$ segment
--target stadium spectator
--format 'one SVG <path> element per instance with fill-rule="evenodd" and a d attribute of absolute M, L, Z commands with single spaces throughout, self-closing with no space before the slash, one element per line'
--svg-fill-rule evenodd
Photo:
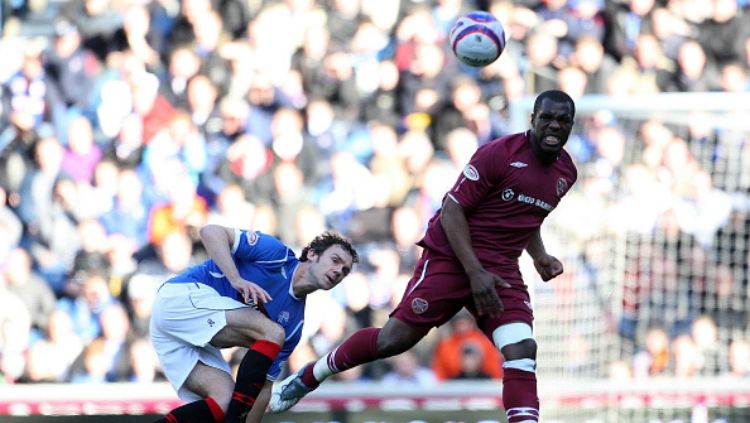
<path fill-rule="evenodd" d="M 538 29 L 530 35 L 526 45 L 525 55 L 526 55 L 528 69 L 525 69 L 526 94 L 538 93 L 557 88 L 558 73 L 562 65 L 559 59 L 559 43 L 556 37 L 542 29 Z"/>
<path fill-rule="evenodd" d="M 609 363 L 608 368 L 608 379 L 614 382 L 619 382 L 628 381 L 632 380 L 632 372 L 631 365 L 627 361 L 623 360 L 616 360 Z"/>
<path fill-rule="evenodd" d="M 742 57 L 743 41 L 747 39 L 749 35 L 746 24 L 746 20 L 741 12 L 739 3 L 734 0 L 715 0 L 710 9 L 710 15 L 698 25 L 697 37 L 712 62 L 721 65 L 737 60 Z"/>
<path fill-rule="evenodd" d="M 69 377 L 69 382 L 74 384 L 87 383 L 101 384 L 107 382 L 107 375 L 109 367 L 111 363 L 106 351 L 105 342 L 103 338 L 98 337 L 90 340 L 84 348 L 80 358 L 80 367 L 73 365 L 71 369 L 71 373 Z"/>
<path fill-rule="evenodd" d="M 605 91 L 607 77 L 615 71 L 617 64 L 612 57 L 605 54 L 604 48 L 600 42 L 592 36 L 584 35 L 577 40 L 573 49 L 570 60 L 571 64 L 575 65 L 585 72 L 587 77 L 586 92 L 588 94 L 600 93 Z"/>
<path fill-rule="evenodd" d="M 0 371 L 3 380 L 8 383 L 13 383 L 22 378 L 26 364 L 26 359 L 25 355 L 31 335 L 32 321 L 30 314 L 21 298 L 9 291 L 7 287 L 7 281 L 4 275 L 0 274 L 0 325 L 3 329 L 0 333 Z"/>
<path fill-rule="evenodd" d="M 26 363 L 24 373 L 20 381 L 27 383 L 52 383 L 66 381 L 65 377 L 71 363 L 65 360 L 65 357 L 59 354 L 60 351 L 50 342 L 45 339 L 40 339 L 33 343 L 26 353 Z"/>
<path fill-rule="evenodd" d="M 381 380 L 382 385 L 391 386 L 415 385 L 421 387 L 425 387 L 435 385 L 438 381 L 435 375 L 430 368 L 423 366 L 420 359 L 412 349 L 400 354 L 392 357 L 387 360 L 391 362 L 392 370 L 384 374 Z"/>
<path fill-rule="evenodd" d="M 492 379 L 493 377 L 482 369 L 482 364 L 484 356 L 482 350 L 472 344 L 468 343 L 462 348 L 460 356 L 461 366 L 461 370 L 457 376 L 453 379 L 460 380 Z"/>
<path fill-rule="evenodd" d="M 744 339 L 734 339 L 729 346 L 729 361 L 730 369 L 726 376 L 731 378 L 744 379 L 750 378 L 750 342 Z"/>
<path fill-rule="evenodd" d="M 96 166 L 102 158 L 103 154 L 99 146 L 95 144 L 93 129 L 90 120 L 83 116 L 78 116 L 70 120 L 67 129 L 67 144 L 64 151 L 61 166 L 61 171 L 68 175 L 77 183 L 84 182 L 91 183 L 93 180 Z"/>
<path fill-rule="evenodd" d="M 625 57 L 632 54 L 636 47 L 638 34 L 649 33 L 651 29 L 651 12 L 655 5 L 656 0 L 629 0 L 622 2 L 607 2 L 605 6 L 605 12 L 606 16 L 605 20 L 607 27 L 604 42 L 605 50 L 619 62 Z"/>
<path fill-rule="evenodd" d="M 51 351 L 49 355 L 34 357 L 36 359 L 43 360 L 50 360 L 50 356 L 64 363 L 65 369 L 59 376 L 58 381 L 64 381 L 69 379 L 71 366 L 83 350 L 86 344 L 82 338 L 76 333 L 71 314 L 62 309 L 58 308 L 52 312 L 49 317 L 49 324 L 45 339 L 49 344 Z"/>
<path fill-rule="evenodd" d="M 633 377 L 639 379 L 662 375 L 666 370 L 669 364 L 670 358 L 669 348 L 670 344 L 668 336 L 665 330 L 662 327 L 654 326 L 649 328 L 644 336 L 642 349 L 635 353 L 633 360 Z"/>
<path fill-rule="evenodd" d="M 130 373 L 128 359 L 128 355 L 130 346 L 131 323 L 125 308 L 118 303 L 104 309 L 100 316 L 100 322 L 102 330 L 101 337 L 104 341 L 104 353 L 106 354 L 109 365 L 106 375 L 106 381 L 111 382 L 127 381 Z"/>
<path fill-rule="evenodd" d="M 209 211 L 207 222 L 224 226 L 239 227 L 249 227 L 255 207 L 253 203 L 246 198 L 245 194 L 240 186 L 236 184 L 226 184 L 216 197 L 213 209 Z"/>
<path fill-rule="evenodd" d="M 449 323 L 450 331 L 445 336 L 439 339 L 435 346 L 431 366 L 436 376 L 440 380 L 471 378 L 475 376 L 482 378 L 500 379 L 502 375 L 502 357 L 492 344 L 484 335 L 468 312 L 461 311 Z M 455 359 L 461 357 L 460 361 Z"/>
<path fill-rule="evenodd" d="M 567 14 L 564 18 L 567 24 L 567 31 L 564 37 L 571 45 L 575 45 L 582 37 L 593 36 L 600 45 L 604 41 L 606 32 L 606 19 L 603 12 L 604 0 L 574 0 L 568 2 L 569 10 Z"/>
<path fill-rule="evenodd" d="M 55 308 L 56 300 L 54 293 L 44 280 L 32 271 L 32 259 L 27 251 L 17 246 L 6 255 L 1 269 L 7 284 L 7 291 L 22 301 L 30 316 L 33 330 L 32 337 L 37 338 L 44 336 L 48 330 L 50 315 Z"/>
<path fill-rule="evenodd" d="M 124 169 L 120 170 L 113 166 L 113 171 L 117 173 L 113 176 L 116 190 L 112 207 L 100 215 L 99 219 L 105 228 L 108 234 L 119 233 L 133 241 L 137 249 L 145 246 L 148 241 L 147 225 L 150 213 L 149 206 L 145 202 L 143 191 L 144 187 L 143 181 L 136 171 L 132 169 Z"/>
<path fill-rule="evenodd" d="M 109 247 L 106 231 L 102 224 L 93 218 L 79 221 L 77 228 L 77 232 L 81 241 L 80 249 L 76 252 L 72 268 L 71 275 L 78 275 L 90 272 L 101 272 L 110 275 L 110 263 L 107 255 Z M 112 291 L 116 296 L 120 291 Z"/>
<path fill-rule="evenodd" d="M 417 244 L 421 236 L 424 226 L 417 210 L 413 207 L 403 206 L 394 210 L 391 216 L 390 229 L 391 227 L 391 236 L 394 243 L 394 247 L 399 256 L 399 271 L 405 272 L 412 268 L 416 263 L 421 253 L 421 248 Z"/>
<path fill-rule="evenodd" d="M 171 51 L 168 63 L 168 74 L 163 89 L 165 97 L 173 106 L 180 108 L 185 108 L 188 104 L 188 86 L 191 80 L 200 74 L 201 66 L 202 62 L 197 53 L 187 44 L 182 46 L 178 46 Z"/>
<path fill-rule="evenodd" d="M 137 338 L 129 344 L 128 356 L 130 373 L 127 381 L 132 383 L 147 384 L 159 381 L 161 377 L 159 369 L 159 365 L 158 358 L 155 351 L 148 338 Z"/>
<path fill-rule="evenodd" d="M 127 281 L 124 291 L 123 300 L 123 304 L 128 314 L 131 330 L 128 336 L 132 338 L 147 338 L 149 334 L 149 324 L 151 317 L 158 284 L 160 280 L 153 276 L 138 273 L 131 276 Z"/>
<path fill-rule="evenodd" d="M 196 231 L 205 223 L 208 213 L 208 207 L 204 198 L 200 197 L 187 175 L 183 175 L 180 180 L 176 180 L 170 188 L 168 203 L 155 206 L 149 217 L 149 242 L 157 248 L 161 246 L 167 236 L 173 233 L 180 233 L 195 237 Z"/>
<path fill-rule="evenodd" d="M 71 316 L 75 333 L 86 343 L 101 335 L 100 314 L 108 307 L 116 302 L 109 291 L 106 276 L 95 272 L 90 272 L 77 276 L 71 283 L 70 291 L 77 290 L 74 296 L 61 298 L 58 302 L 58 309 L 67 313 Z"/>
<path fill-rule="evenodd" d="M 122 27 L 122 17 L 111 7 L 113 3 L 109 0 L 77 0 L 66 3 L 60 12 L 78 27 L 84 47 L 94 53 L 99 61 L 104 61 L 111 47 L 110 41 L 113 35 L 118 29 Z"/>
<path fill-rule="evenodd" d="M 94 54 L 83 46 L 81 35 L 76 23 L 64 18 L 59 18 L 53 25 L 55 35 L 52 46 L 47 55 L 45 65 L 45 74 L 50 83 L 50 87 L 57 97 L 49 104 L 52 120 L 56 128 L 58 137 L 63 144 L 67 144 L 68 126 L 77 115 L 87 112 L 93 86 L 94 78 L 98 71 L 100 64 Z"/>
<path fill-rule="evenodd" d="M 466 76 L 459 76 L 451 82 L 451 90 L 449 99 L 440 108 L 433 117 L 434 123 L 431 138 L 434 143 L 433 147 L 439 150 L 446 150 L 447 136 L 451 131 L 458 128 L 467 126 L 471 111 L 482 99 L 482 93 L 478 82 L 473 78 Z"/>
<path fill-rule="evenodd" d="M 63 149 L 57 138 L 51 136 L 40 139 L 33 144 L 32 155 L 35 167 L 26 172 L 19 188 L 20 201 L 15 207 L 18 214 L 27 229 L 33 234 L 39 231 L 39 211 L 51 210 L 54 184 L 60 174 Z"/>
<path fill-rule="evenodd" d="M 130 114 L 122 118 L 122 123 L 116 135 L 112 138 L 107 147 L 105 154 L 106 159 L 116 162 L 117 166 L 134 168 L 141 163 L 144 149 L 145 148 L 142 130 L 142 123 L 139 117 L 134 114 Z"/>
<path fill-rule="evenodd" d="M 186 110 L 189 111 L 192 121 L 206 138 L 218 130 L 220 123 L 220 119 L 218 107 L 219 93 L 218 88 L 206 75 L 196 75 L 187 82 L 187 99 Z M 204 156 L 208 155 L 207 151 Z"/>
<path fill-rule="evenodd" d="M 696 378 L 706 366 L 706 365 L 696 344 L 690 335 L 680 335 L 671 342 L 670 351 L 672 355 L 671 359 L 673 367 L 671 373 L 676 377 L 682 379 Z"/>
<path fill-rule="evenodd" d="M 696 360 L 698 363 L 697 369 L 699 373 L 705 376 L 718 374 L 726 368 L 728 361 L 726 356 L 722 357 L 719 344 L 719 330 L 714 320 L 710 316 L 704 315 L 698 317 L 692 324 L 690 332 L 691 339 L 694 345 Z"/>
<path fill-rule="evenodd" d="M 206 141 L 202 133 L 192 121 L 190 114 L 182 109 L 178 109 L 172 115 L 164 128 L 155 133 L 143 151 L 143 164 L 149 169 L 153 169 L 166 161 L 174 159 L 179 161 L 185 165 L 186 170 L 192 181 L 192 185 L 197 186 L 200 174 L 205 170 L 206 162 Z"/>
<path fill-rule="evenodd" d="M 122 26 L 113 33 L 108 46 L 111 50 L 123 51 L 127 50 L 131 52 L 150 70 L 158 70 L 161 66 L 161 52 L 157 49 L 162 46 L 162 40 L 159 39 L 160 34 L 156 31 L 152 31 L 151 20 L 151 16 L 145 4 L 132 3 L 123 6 L 124 10 L 121 12 L 122 22 Z"/>
<path fill-rule="evenodd" d="M 21 221 L 8 203 L 8 192 L 4 186 L 0 185 L 0 257 L 7 257 L 12 249 L 19 245 L 23 231 L 23 226 Z"/>
<path fill-rule="evenodd" d="M 77 193 L 74 183 L 69 179 L 63 177 L 54 181 L 53 191 L 50 195 L 52 200 L 47 210 L 37 210 L 36 223 L 30 245 L 30 251 L 36 263 L 36 269 L 53 289 L 59 297 L 65 289 L 66 279 L 73 265 L 75 257 L 81 242 L 76 221 L 76 211 L 73 207 L 82 207 L 77 200 Z"/>
<path fill-rule="evenodd" d="M 671 80 L 662 87 L 663 91 L 697 92 L 713 91 L 717 89 L 719 77 L 719 71 L 715 63 L 707 58 L 704 48 L 697 41 L 687 40 L 680 44 L 675 62 L 676 62 L 676 68 L 672 74 Z"/>

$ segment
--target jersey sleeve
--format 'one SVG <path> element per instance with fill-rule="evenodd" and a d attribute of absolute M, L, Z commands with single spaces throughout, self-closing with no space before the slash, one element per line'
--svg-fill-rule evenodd
<path fill-rule="evenodd" d="M 263 262 L 271 263 L 276 261 L 281 262 L 287 260 L 288 247 L 275 237 L 258 231 L 249 231 L 236 229 L 234 243 L 232 247 L 232 255 L 235 259 L 244 261 Z"/>
<path fill-rule="evenodd" d="M 471 210 L 478 206 L 488 193 L 492 191 L 502 176 L 501 169 L 505 169 L 508 155 L 501 143 L 497 142 L 481 146 L 474 154 L 447 195 L 459 204 L 464 210 Z"/>

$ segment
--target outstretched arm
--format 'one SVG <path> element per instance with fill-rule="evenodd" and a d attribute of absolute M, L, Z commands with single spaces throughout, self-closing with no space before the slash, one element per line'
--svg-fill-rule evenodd
<path fill-rule="evenodd" d="M 235 264 L 231 254 L 233 245 L 235 241 L 235 229 L 212 224 L 204 226 L 200 230 L 200 236 L 208 254 L 220 269 L 231 285 L 239 292 L 246 303 L 251 299 L 257 304 L 264 303 L 271 300 L 270 296 L 266 291 L 256 284 L 242 278 Z"/>
<path fill-rule="evenodd" d="M 526 248 L 526 250 L 532 258 L 536 269 L 539 274 L 545 282 L 550 280 L 563 273 L 563 264 L 556 258 L 547 253 L 541 237 L 540 228 L 538 228 L 530 240 Z"/>
<path fill-rule="evenodd" d="M 454 252 L 464 268 L 469 278 L 475 305 L 479 314 L 499 315 L 503 310 L 503 306 L 495 289 L 497 284 L 506 288 L 511 286 L 499 276 L 485 270 L 473 250 L 471 243 L 471 237 L 467 220 L 463 208 L 449 196 L 445 197 L 441 213 L 440 222 Z"/>

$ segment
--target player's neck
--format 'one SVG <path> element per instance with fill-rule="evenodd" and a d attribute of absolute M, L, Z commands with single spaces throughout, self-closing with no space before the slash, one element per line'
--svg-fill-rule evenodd
<path fill-rule="evenodd" d="M 307 262 L 300 262 L 292 275 L 292 291 L 295 297 L 302 298 L 308 294 L 315 291 L 317 289 L 309 276 L 310 262 L 306 261 Z"/>

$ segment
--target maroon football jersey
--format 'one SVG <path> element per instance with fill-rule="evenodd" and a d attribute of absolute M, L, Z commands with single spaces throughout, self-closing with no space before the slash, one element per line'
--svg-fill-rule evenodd
<path fill-rule="evenodd" d="M 451 190 L 446 194 L 462 206 L 466 214 L 474 252 L 485 268 L 502 269 L 502 273 L 517 274 L 518 258 L 534 233 L 541 225 L 546 216 L 552 211 L 577 179 L 577 171 L 569 155 L 563 150 L 556 161 L 550 164 L 543 163 L 533 152 L 528 131 L 502 137 L 482 146 L 477 150 Z M 441 209 L 431 219 L 421 245 L 450 255 L 454 255 L 439 219 Z"/>

